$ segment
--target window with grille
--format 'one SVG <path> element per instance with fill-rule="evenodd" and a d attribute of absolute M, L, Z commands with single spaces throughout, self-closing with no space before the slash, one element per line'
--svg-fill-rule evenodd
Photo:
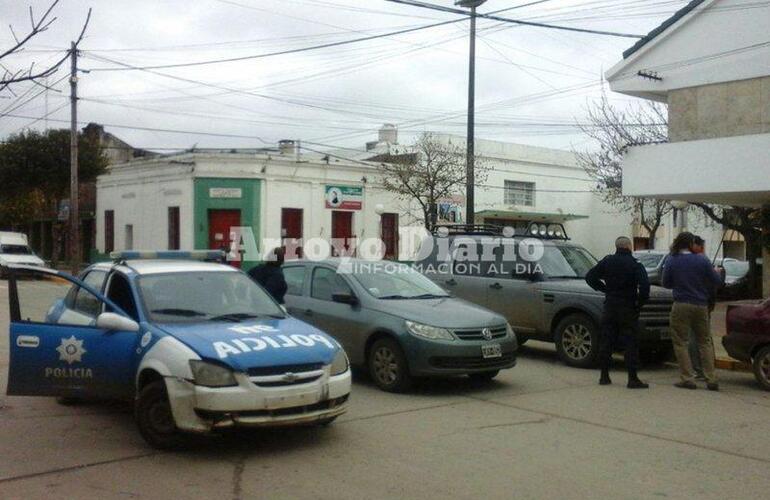
<path fill-rule="evenodd" d="M 506 205 L 535 206 L 535 183 L 514 181 L 505 180 L 504 185 L 504 202 Z"/>

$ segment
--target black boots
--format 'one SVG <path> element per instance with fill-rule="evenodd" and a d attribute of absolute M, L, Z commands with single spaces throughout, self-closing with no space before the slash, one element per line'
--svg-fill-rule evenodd
<path fill-rule="evenodd" d="M 632 389 L 645 389 L 649 388 L 649 384 L 642 382 L 638 377 L 636 369 L 628 369 L 628 379 L 627 388 Z"/>
<path fill-rule="evenodd" d="M 600 385 L 609 385 L 612 383 L 610 378 L 609 375 L 609 370 L 606 368 L 602 368 L 601 373 L 599 384 Z"/>

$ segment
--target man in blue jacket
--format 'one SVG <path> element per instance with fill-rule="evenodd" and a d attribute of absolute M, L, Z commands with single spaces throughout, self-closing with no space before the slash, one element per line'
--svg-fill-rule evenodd
<path fill-rule="evenodd" d="M 615 242 L 616 252 L 612 255 L 608 255 L 586 274 L 586 281 L 592 288 L 605 294 L 605 299 L 599 350 L 601 374 L 599 385 L 611 385 L 609 370 L 614 347 L 622 336 L 625 346 L 625 361 L 628 374 L 627 387 L 631 389 L 645 389 L 650 387 L 638 378 L 639 358 L 639 344 L 638 340 L 639 326 L 638 318 L 641 308 L 649 298 L 650 286 L 646 270 L 632 255 L 632 241 L 626 237 L 618 237 Z"/>
<path fill-rule="evenodd" d="M 672 289 L 674 301 L 670 319 L 673 347 L 680 369 L 680 382 L 676 383 L 676 387 L 696 390 L 695 375 L 688 349 L 688 338 L 692 330 L 697 341 L 700 360 L 708 389 L 714 391 L 719 390 L 714 364 L 714 348 L 709 323 L 709 309 L 713 291 L 721 284 L 721 277 L 705 255 L 691 252 L 696 236 L 685 231 L 676 237 L 671 247 L 671 254 L 664 267 L 662 281 L 664 287 Z"/>

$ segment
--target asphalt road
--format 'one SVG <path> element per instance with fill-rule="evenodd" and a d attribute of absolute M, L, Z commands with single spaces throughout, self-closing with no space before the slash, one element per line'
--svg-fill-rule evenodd
<path fill-rule="evenodd" d="M 465 379 L 432 382 L 405 396 L 382 393 L 360 376 L 356 382 L 349 412 L 328 428 L 232 433 L 181 453 L 163 453 L 147 448 L 134 427 L 129 407 L 116 404 L 95 404 L 65 408 L 49 398 L 0 397 L 0 498 L 292 498 L 376 499 L 383 498 L 765 498 L 770 488 L 770 393 L 758 389 L 749 373 L 721 372 L 723 392 L 684 391 L 671 387 L 677 376 L 672 368 L 662 367 L 641 372 L 653 385 L 649 391 L 627 391 L 621 371 L 614 372 L 615 385 L 598 387 L 596 372 L 568 368 L 558 363 L 552 347 L 537 343 L 524 349 L 518 365 L 487 386 L 475 386 Z M 5 387 L 8 359 L 7 283 L 0 281 L 0 387 Z"/>

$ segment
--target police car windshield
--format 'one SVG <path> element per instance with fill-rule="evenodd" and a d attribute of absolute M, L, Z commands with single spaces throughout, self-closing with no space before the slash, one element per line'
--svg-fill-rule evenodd
<path fill-rule="evenodd" d="M 550 278 L 585 278 L 587 273 L 597 262 L 595 258 L 586 250 L 580 247 L 557 245 L 551 246 L 545 245 L 543 257 L 538 262 L 544 275 Z"/>
<path fill-rule="evenodd" d="M 357 281 L 373 296 L 380 299 L 423 299 L 448 297 L 447 293 L 432 281 L 405 264 L 378 262 L 366 262 L 351 266 L 350 270 Z M 346 272 L 345 268 L 341 268 L 341 272 Z"/>
<path fill-rule="evenodd" d="M 153 322 L 166 323 L 199 322 L 208 321 L 214 318 L 231 321 L 256 317 L 286 317 L 279 306 L 257 285 L 247 276 L 241 273 L 224 271 L 173 273 L 141 276 L 138 281 L 143 303 L 148 316 Z"/>

